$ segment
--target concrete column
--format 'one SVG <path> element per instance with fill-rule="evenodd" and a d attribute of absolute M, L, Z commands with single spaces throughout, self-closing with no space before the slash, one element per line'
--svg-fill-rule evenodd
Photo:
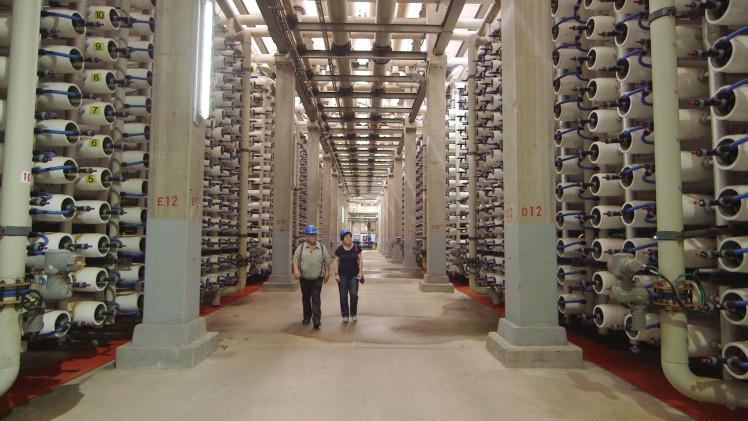
<path fill-rule="evenodd" d="M 307 193 L 307 224 L 320 225 L 320 213 L 319 209 L 321 201 L 320 190 L 319 149 L 320 149 L 319 132 L 319 128 L 310 124 L 308 128 L 307 154 L 308 158 L 308 170 L 307 178 L 308 182 Z"/>
<path fill-rule="evenodd" d="M 393 207 L 394 203 L 393 192 L 393 175 L 391 170 L 389 170 L 387 178 L 387 186 L 386 190 L 387 200 L 387 234 L 386 255 L 390 260 L 392 257 L 392 248 L 394 241 L 394 216 Z"/>
<path fill-rule="evenodd" d="M 286 55 L 275 55 L 276 73 L 275 122 L 275 140 L 273 144 L 273 168 L 272 187 L 273 209 L 272 254 L 272 274 L 262 288 L 266 291 L 292 291 L 298 288 L 299 284 L 293 277 L 291 273 L 292 243 L 292 225 L 294 169 L 293 165 L 295 152 L 294 135 L 294 103 L 295 81 L 294 67 L 290 58 Z"/>
<path fill-rule="evenodd" d="M 548 142 L 553 132 L 553 118 L 549 110 L 553 108 L 551 49 L 551 34 L 547 31 L 534 31 L 529 28 L 550 27 L 552 23 L 547 0 L 505 0 L 502 4 L 502 23 L 504 103 L 513 105 L 504 109 L 504 184 L 506 272 L 506 316 L 500 320 L 498 331 L 490 334 L 487 343 L 488 348 L 506 367 L 582 367 L 581 350 L 567 341 L 564 329 L 557 324 L 557 288 L 555 278 L 556 262 L 553 183 L 553 146 Z"/>
<path fill-rule="evenodd" d="M 426 206 L 425 211 L 427 224 L 424 228 L 427 233 L 426 244 L 427 264 L 425 276 L 418 286 L 422 292 L 454 292 L 446 273 L 446 220 L 447 216 L 446 189 L 447 178 L 446 169 L 446 127 L 444 122 L 446 110 L 446 68 L 447 60 L 446 56 L 432 56 L 427 73 L 427 111 L 424 125 L 426 186 Z"/>
<path fill-rule="evenodd" d="M 342 182 L 342 176 L 341 181 L 338 186 L 338 196 L 336 216 L 338 221 L 337 232 L 347 227 L 345 224 L 344 210 L 344 206 L 346 201 L 344 184 Z M 339 241 L 339 236 L 337 238 Z"/>
<path fill-rule="evenodd" d="M 390 257 L 390 237 L 389 230 L 390 218 L 389 207 L 390 203 L 389 190 L 390 187 L 389 178 L 387 178 L 387 183 L 384 188 L 382 200 L 382 220 L 383 224 L 382 229 L 382 239 L 383 245 L 382 254 L 386 257 Z"/>
<path fill-rule="evenodd" d="M 398 264 L 402 264 L 404 251 L 403 240 L 403 159 L 402 155 L 397 155 L 394 160 L 393 193 L 393 218 L 394 238 L 392 250 L 392 262 Z"/>
<path fill-rule="evenodd" d="M 330 250 L 333 250 L 338 240 L 338 235 L 339 215 L 337 210 L 338 208 L 338 193 L 339 191 L 338 186 L 339 178 L 338 174 L 333 174 L 331 179 L 330 188 L 330 207 L 329 226 L 328 230 L 329 234 L 328 244 L 327 245 Z"/>
<path fill-rule="evenodd" d="M 329 230 L 330 223 L 329 221 L 331 212 L 330 210 L 331 206 L 330 199 L 331 201 L 330 187 L 332 180 L 332 170 L 331 172 L 332 161 L 331 157 L 326 153 L 323 158 L 323 163 L 320 180 L 321 186 L 321 196 L 320 223 L 319 227 L 320 231 L 319 239 L 323 244 L 328 245 L 331 237 Z"/>
<path fill-rule="evenodd" d="M 117 368 L 174 368 L 194 366 L 218 347 L 216 333 L 207 332 L 204 318 L 199 317 L 201 240 L 202 236 L 202 204 L 205 130 L 203 124 L 194 121 L 195 83 L 197 72 L 195 52 L 198 48 L 196 33 L 201 0 L 160 0 L 157 12 L 158 24 L 155 35 L 160 41 L 156 44 L 154 61 L 153 112 L 151 125 L 155 141 L 150 144 L 150 160 L 146 249 L 146 278 L 150 280 L 145 296 L 143 324 L 136 325 L 132 342 L 117 349 Z"/>
<path fill-rule="evenodd" d="M 416 256 L 414 252 L 414 248 L 416 244 L 416 127 L 414 123 L 408 123 L 404 133 L 404 146 L 403 150 L 404 162 L 404 176 L 403 189 L 404 195 L 403 206 L 404 210 L 403 215 L 403 267 L 405 270 L 420 271 L 416 261 Z"/>

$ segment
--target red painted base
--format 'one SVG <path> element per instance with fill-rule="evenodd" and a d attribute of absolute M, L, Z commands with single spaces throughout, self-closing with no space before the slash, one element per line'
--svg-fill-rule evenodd
<path fill-rule="evenodd" d="M 597 365 L 605 369 L 625 381 L 656 398 L 698 420 L 707 421 L 748 420 L 748 410 L 742 409 L 734 411 L 721 405 L 703 403 L 687 398 L 675 390 L 669 383 L 661 371 L 639 361 L 634 355 L 609 348 L 601 344 L 566 330 L 569 341 L 582 348 L 584 360 Z M 493 304 L 489 297 L 476 294 L 466 285 L 453 282 L 455 289 L 494 309 L 503 317 L 505 307 Z"/>
<path fill-rule="evenodd" d="M 112 361 L 116 358 L 116 349 L 123 344 L 128 343 L 130 339 L 109 340 L 106 345 L 98 346 L 92 349 L 75 352 L 73 356 L 50 365 L 36 370 L 21 373 L 12 388 L 0 398 L 0 415 L 18 406 L 26 403 L 36 397 L 50 392 L 63 385 Z M 242 291 L 233 295 L 221 297 L 221 306 L 202 306 L 200 313 L 201 317 L 207 315 L 235 302 L 244 297 L 261 289 L 262 284 L 253 284 L 248 286 Z"/>

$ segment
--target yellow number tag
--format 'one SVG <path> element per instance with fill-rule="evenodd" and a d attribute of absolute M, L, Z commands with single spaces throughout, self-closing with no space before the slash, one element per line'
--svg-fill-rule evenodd
<path fill-rule="evenodd" d="M 97 51 L 99 51 L 103 50 L 103 44 L 100 42 L 95 42 L 94 45 L 94 49 Z"/>
<path fill-rule="evenodd" d="M 85 181 L 86 179 L 86 183 L 90 184 L 94 184 L 97 182 L 97 178 L 96 175 L 92 174 L 87 176 L 86 175 Z"/>
<path fill-rule="evenodd" d="M 99 115 L 101 111 L 99 106 L 90 106 L 89 109 L 89 113 L 92 115 Z"/>
<path fill-rule="evenodd" d="M 89 142 L 89 146 L 93 148 L 99 147 L 98 146 L 98 140 L 96 139 L 91 139 Z"/>

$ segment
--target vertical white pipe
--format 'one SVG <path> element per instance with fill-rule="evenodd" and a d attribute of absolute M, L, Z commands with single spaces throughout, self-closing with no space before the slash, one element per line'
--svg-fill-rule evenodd
<path fill-rule="evenodd" d="M 238 290 L 243 290 L 246 286 L 247 270 L 248 248 L 248 195 L 250 170 L 249 165 L 250 158 L 249 151 L 251 144 L 250 133 L 252 101 L 251 61 L 251 35 L 244 34 L 241 41 L 242 59 L 242 113 L 239 163 L 240 167 L 239 206 L 239 219 L 238 223 L 239 241 L 239 255 L 242 260 L 238 270 Z"/>
<path fill-rule="evenodd" d="M 0 238 L 0 281 L 10 285 L 24 280 L 25 272 L 27 231 L 31 184 L 29 180 L 32 164 L 36 77 L 37 69 L 41 0 L 13 0 L 11 42 L 10 49 L 7 103 L 12 105 L 7 112 L 3 160 L 3 183 L 0 195 L 0 225 L 6 232 Z M 0 308 L 0 397 L 8 390 L 15 380 L 20 368 L 21 334 L 18 310 L 11 304 Z M 3 302 L 8 300 L 0 297 Z"/>
<path fill-rule="evenodd" d="M 678 137 L 679 110 L 677 76 L 676 31 L 676 18 L 672 15 L 664 15 L 650 22 L 652 51 L 655 140 L 655 165 L 658 170 L 656 188 L 659 271 L 673 281 L 685 271 L 682 239 L 683 223 L 683 213 L 681 197 L 682 184 L 680 158 L 680 143 Z M 748 385 L 698 376 L 692 373 L 688 364 L 688 322 L 685 312 L 662 310 L 660 314 L 661 332 L 661 363 L 664 374 L 673 387 L 681 393 L 695 400 L 748 407 Z M 651 0 L 650 5 L 651 14 L 674 7 L 674 0 Z"/>

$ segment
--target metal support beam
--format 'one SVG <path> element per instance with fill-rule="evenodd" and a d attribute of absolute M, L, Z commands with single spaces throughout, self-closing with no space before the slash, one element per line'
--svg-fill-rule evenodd
<path fill-rule="evenodd" d="M 376 94 L 372 92 L 354 92 L 326 91 L 322 91 L 315 94 L 318 98 L 327 99 L 331 99 L 347 97 L 358 98 L 370 98 L 393 99 L 413 100 L 417 98 L 415 93 L 409 93 L 387 92 Z"/>
<path fill-rule="evenodd" d="M 411 111 L 408 117 L 408 121 L 411 123 L 414 123 L 416 118 L 425 99 L 426 95 L 426 87 L 423 83 L 419 88 L 416 97 L 412 106 Z"/>
<path fill-rule="evenodd" d="M 427 53 L 406 51 L 364 51 L 348 50 L 336 51 L 314 50 L 302 50 L 298 52 L 301 58 L 316 59 L 350 59 L 354 60 L 363 59 L 383 59 L 419 61 L 427 61 Z"/>
<path fill-rule="evenodd" d="M 355 128 L 351 129 L 343 128 L 332 128 L 328 129 L 329 133 L 382 133 L 395 133 L 399 134 L 403 132 L 403 128 Z"/>
<path fill-rule="evenodd" d="M 405 76 L 393 75 L 380 76 L 372 75 L 313 75 L 311 80 L 319 82 L 330 82 L 334 81 L 339 82 L 381 82 L 404 83 L 423 83 L 423 78 L 419 75 L 414 74 Z"/>
<path fill-rule="evenodd" d="M 444 54 L 448 44 L 451 39 L 452 33 L 465 4 L 465 0 L 452 0 L 449 4 L 442 25 L 444 31 L 438 35 L 433 51 L 434 55 L 438 56 Z"/>
<path fill-rule="evenodd" d="M 402 118 L 381 118 L 376 121 L 380 123 L 393 124 L 403 124 L 405 120 Z M 343 122 L 348 121 L 347 119 L 340 117 L 325 117 L 324 121 L 329 123 L 332 122 Z M 371 118 L 367 117 L 356 117 L 352 119 L 349 119 L 355 123 L 362 122 L 371 123 Z"/>
<path fill-rule="evenodd" d="M 439 34 L 443 32 L 442 25 L 412 24 L 400 24 L 396 23 L 390 24 L 362 23 L 333 23 L 329 22 L 325 23 L 317 22 L 297 22 L 290 25 L 292 30 L 297 30 L 303 32 L 318 32 L 322 31 L 337 32 L 376 32 L 417 34 L 432 33 Z"/>
<path fill-rule="evenodd" d="M 343 106 L 339 107 L 323 107 L 322 111 L 326 113 L 337 112 L 341 113 L 348 112 L 373 113 L 398 113 L 405 114 L 410 112 L 412 108 L 406 107 L 346 107 Z"/>

